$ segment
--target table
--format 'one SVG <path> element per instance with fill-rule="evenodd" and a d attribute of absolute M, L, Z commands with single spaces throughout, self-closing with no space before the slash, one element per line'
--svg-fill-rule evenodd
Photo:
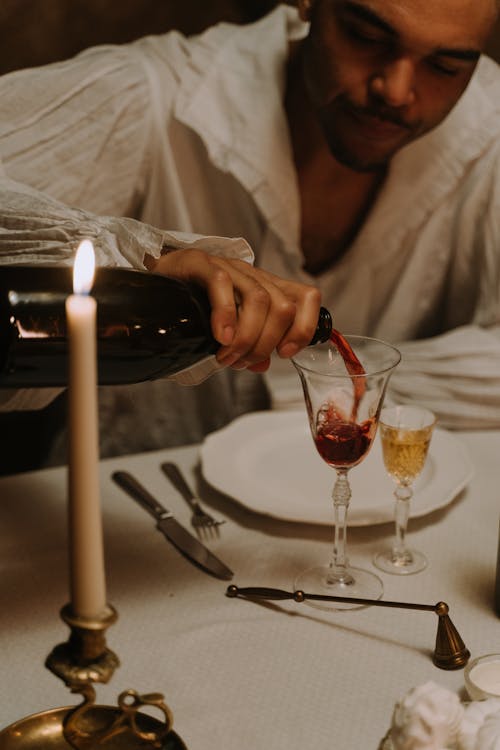
<path fill-rule="evenodd" d="M 100 462 L 109 602 L 119 611 L 119 621 L 107 631 L 108 645 L 119 655 L 122 664 L 108 685 L 98 687 L 97 702 L 115 706 L 118 693 L 127 688 L 163 693 L 174 714 L 174 727 L 190 750 L 310 750 L 375 750 L 389 725 L 393 706 L 411 687 L 432 680 L 463 695 L 463 670 L 448 672 L 436 668 L 431 661 L 438 621 L 434 613 L 372 607 L 355 611 L 326 613 L 295 602 L 257 603 L 225 597 L 226 583 L 211 577 L 187 562 L 154 528 L 153 520 L 109 479 L 117 467 L 131 471 L 174 511 L 179 520 L 188 526 L 190 513 L 186 504 L 167 483 L 159 468 L 161 460 L 176 460 L 214 513 L 227 519 L 218 541 L 207 543 L 235 572 L 236 585 L 266 585 L 290 589 L 294 573 L 329 556 L 332 535 L 329 528 L 286 522 L 255 514 L 207 486 L 200 475 L 198 446 L 187 447 L 111 459 Z M 66 641 L 69 632 L 57 613 L 68 600 L 66 533 L 66 469 L 60 468 L 0 478 L 0 644 L 3 672 L 0 707 L 0 727 L 39 711 L 80 702 L 43 664 L 55 644 Z M 473 656 L 500 650 L 500 627 L 492 606 L 499 524 L 498 470 L 500 439 L 499 432 L 457 433 L 468 448 L 475 466 L 475 479 L 449 506 L 410 522 L 410 539 L 430 557 L 429 569 L 407 579 L 382 574 L 386 599 L 432 603 L 443 600 L 449 604 L 451 618 Z M 349 529 L 350 558 L 369 565 L 374 552 L 393 535 L 391 523 Z"/>

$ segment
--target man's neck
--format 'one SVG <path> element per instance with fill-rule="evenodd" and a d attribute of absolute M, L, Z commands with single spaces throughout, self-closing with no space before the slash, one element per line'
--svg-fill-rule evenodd
<path fill-rule="evenodd" d="M 331 154 L 319 122 L 313 110 L 305 88 L 304 79 L 302 74 L 301 43 L 296 42 L 291 44 L 291 51 L 287 71 L 287 80 L 285 100 L 285 107 L 291 138 L 296 169 L 299 174 L 307 170 L 315 163 L 323 163 L 323 171 L 333 177 L 336 172 L 340 180 L 344 171 L 352 171 L 342 166 Z"/>
<path fill-rule="evenodd" d="M 384 173 L 357 172 L 341 163 L 332 155 L 318 119 L 311 106 L 304 84 L 301 68 L 300 46 L 292 48 L 287 74 L 287 85 L 285 105 L 298 180 L 301 203 L 301 244 L 304 257 L 304 268 L 312 274 L 317 274 L 334 264 L 348 249 L 362 225 L 372 205 L 384 177 Z"/>

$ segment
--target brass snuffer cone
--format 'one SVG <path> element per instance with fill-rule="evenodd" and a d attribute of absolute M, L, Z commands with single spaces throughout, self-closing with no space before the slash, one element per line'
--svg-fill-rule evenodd
<path fill-rule="evenodd" d="M 187 750 L 185 744 L 172 729 L 173 717 L 161 694 L 155 693 L 140 695 L 134 690 L 125 690 L 118 696 L 118 706 L 96 705 L 96 693 L 93 683 L 108 683 L 119 663 L 118 657 L 106 646 L 105 631 L 117 618 L 116 612 L 110 605 L 99 619 L 86 619 L 74 615 L 67 604 L 61 611 L 61 617 L 69 625 L 71 633 L 67 642 L 57 645 L 48 656 L 46 662 L 47 668 L 63 680 L 72 692 L 81 694 L 84 700 L 78 705 L 52 709 L 22 719 L 0 731 L 0 750 L 93 750 L 97 747 L 108 750 Z M 163 713 L 164 722 L 140 711 L 144 707 L 153 707 Z"/>
<path fill-rule="evenodd" d="M 435 665 L 441 668 L 450 670 L 464 667 L 470 658 L 470 654 L 459 634 L 452 622 L 448 614 L 449 608 L 445 602 L 440 602 L 435 605 L 435 611 L 439 618 L 435 649 L 433 657 L 433 661 Z"/>
<path fill-rule="evenodd" d="M 226 592 L 227 596 L 251 599 L 278 600 L 294 599 L 297 603 L 307 600 L 349 602 L 364 605 L 409 609 L 435 612 L 439 618 L 433 662 L 439 668 L 449 670 L 459 669 L 466 665 L 470 657 L 470 653 L 448 615 L 449 607 L 445 602 L 439 602 L 434 605 L 421 604 L 408 602 L 399 602 L 359 598 L 334 596 L 306 593 L 300 590 L 292 592 L 285 591 L 280 589 L 264 587 L 253 587 L 239 588 L 235 585 L 229 585 Z"/>

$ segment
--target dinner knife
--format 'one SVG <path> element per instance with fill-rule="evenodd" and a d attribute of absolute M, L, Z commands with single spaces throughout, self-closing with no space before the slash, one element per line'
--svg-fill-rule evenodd
<path fill-rule="evenodd" d="M 206 571 L 223 580 L 230 580 L 233 576 L 233 572 L 197 539 L 192 535 L 173 517 L 172 513 L 159 503 L 138 480 L 127 471 L 115 471 L 112 475 L 112 479 L 140 505 L 154 517 L 157 522 L 157 528 L 183 555 Z"/>

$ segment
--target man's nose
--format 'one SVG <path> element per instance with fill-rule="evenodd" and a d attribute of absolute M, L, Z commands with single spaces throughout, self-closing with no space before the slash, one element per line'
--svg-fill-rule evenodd
<path fill-rule="evenodd" d="M 371 89 L 374 94 L 383 99 L 388 106 L 396 108 L 407 106 L 413 103 L 415 99 L 415 74 L 414 63 L 407 58 L 399 58 L 386 63 L 383 68 L 371 79 Z"/>

